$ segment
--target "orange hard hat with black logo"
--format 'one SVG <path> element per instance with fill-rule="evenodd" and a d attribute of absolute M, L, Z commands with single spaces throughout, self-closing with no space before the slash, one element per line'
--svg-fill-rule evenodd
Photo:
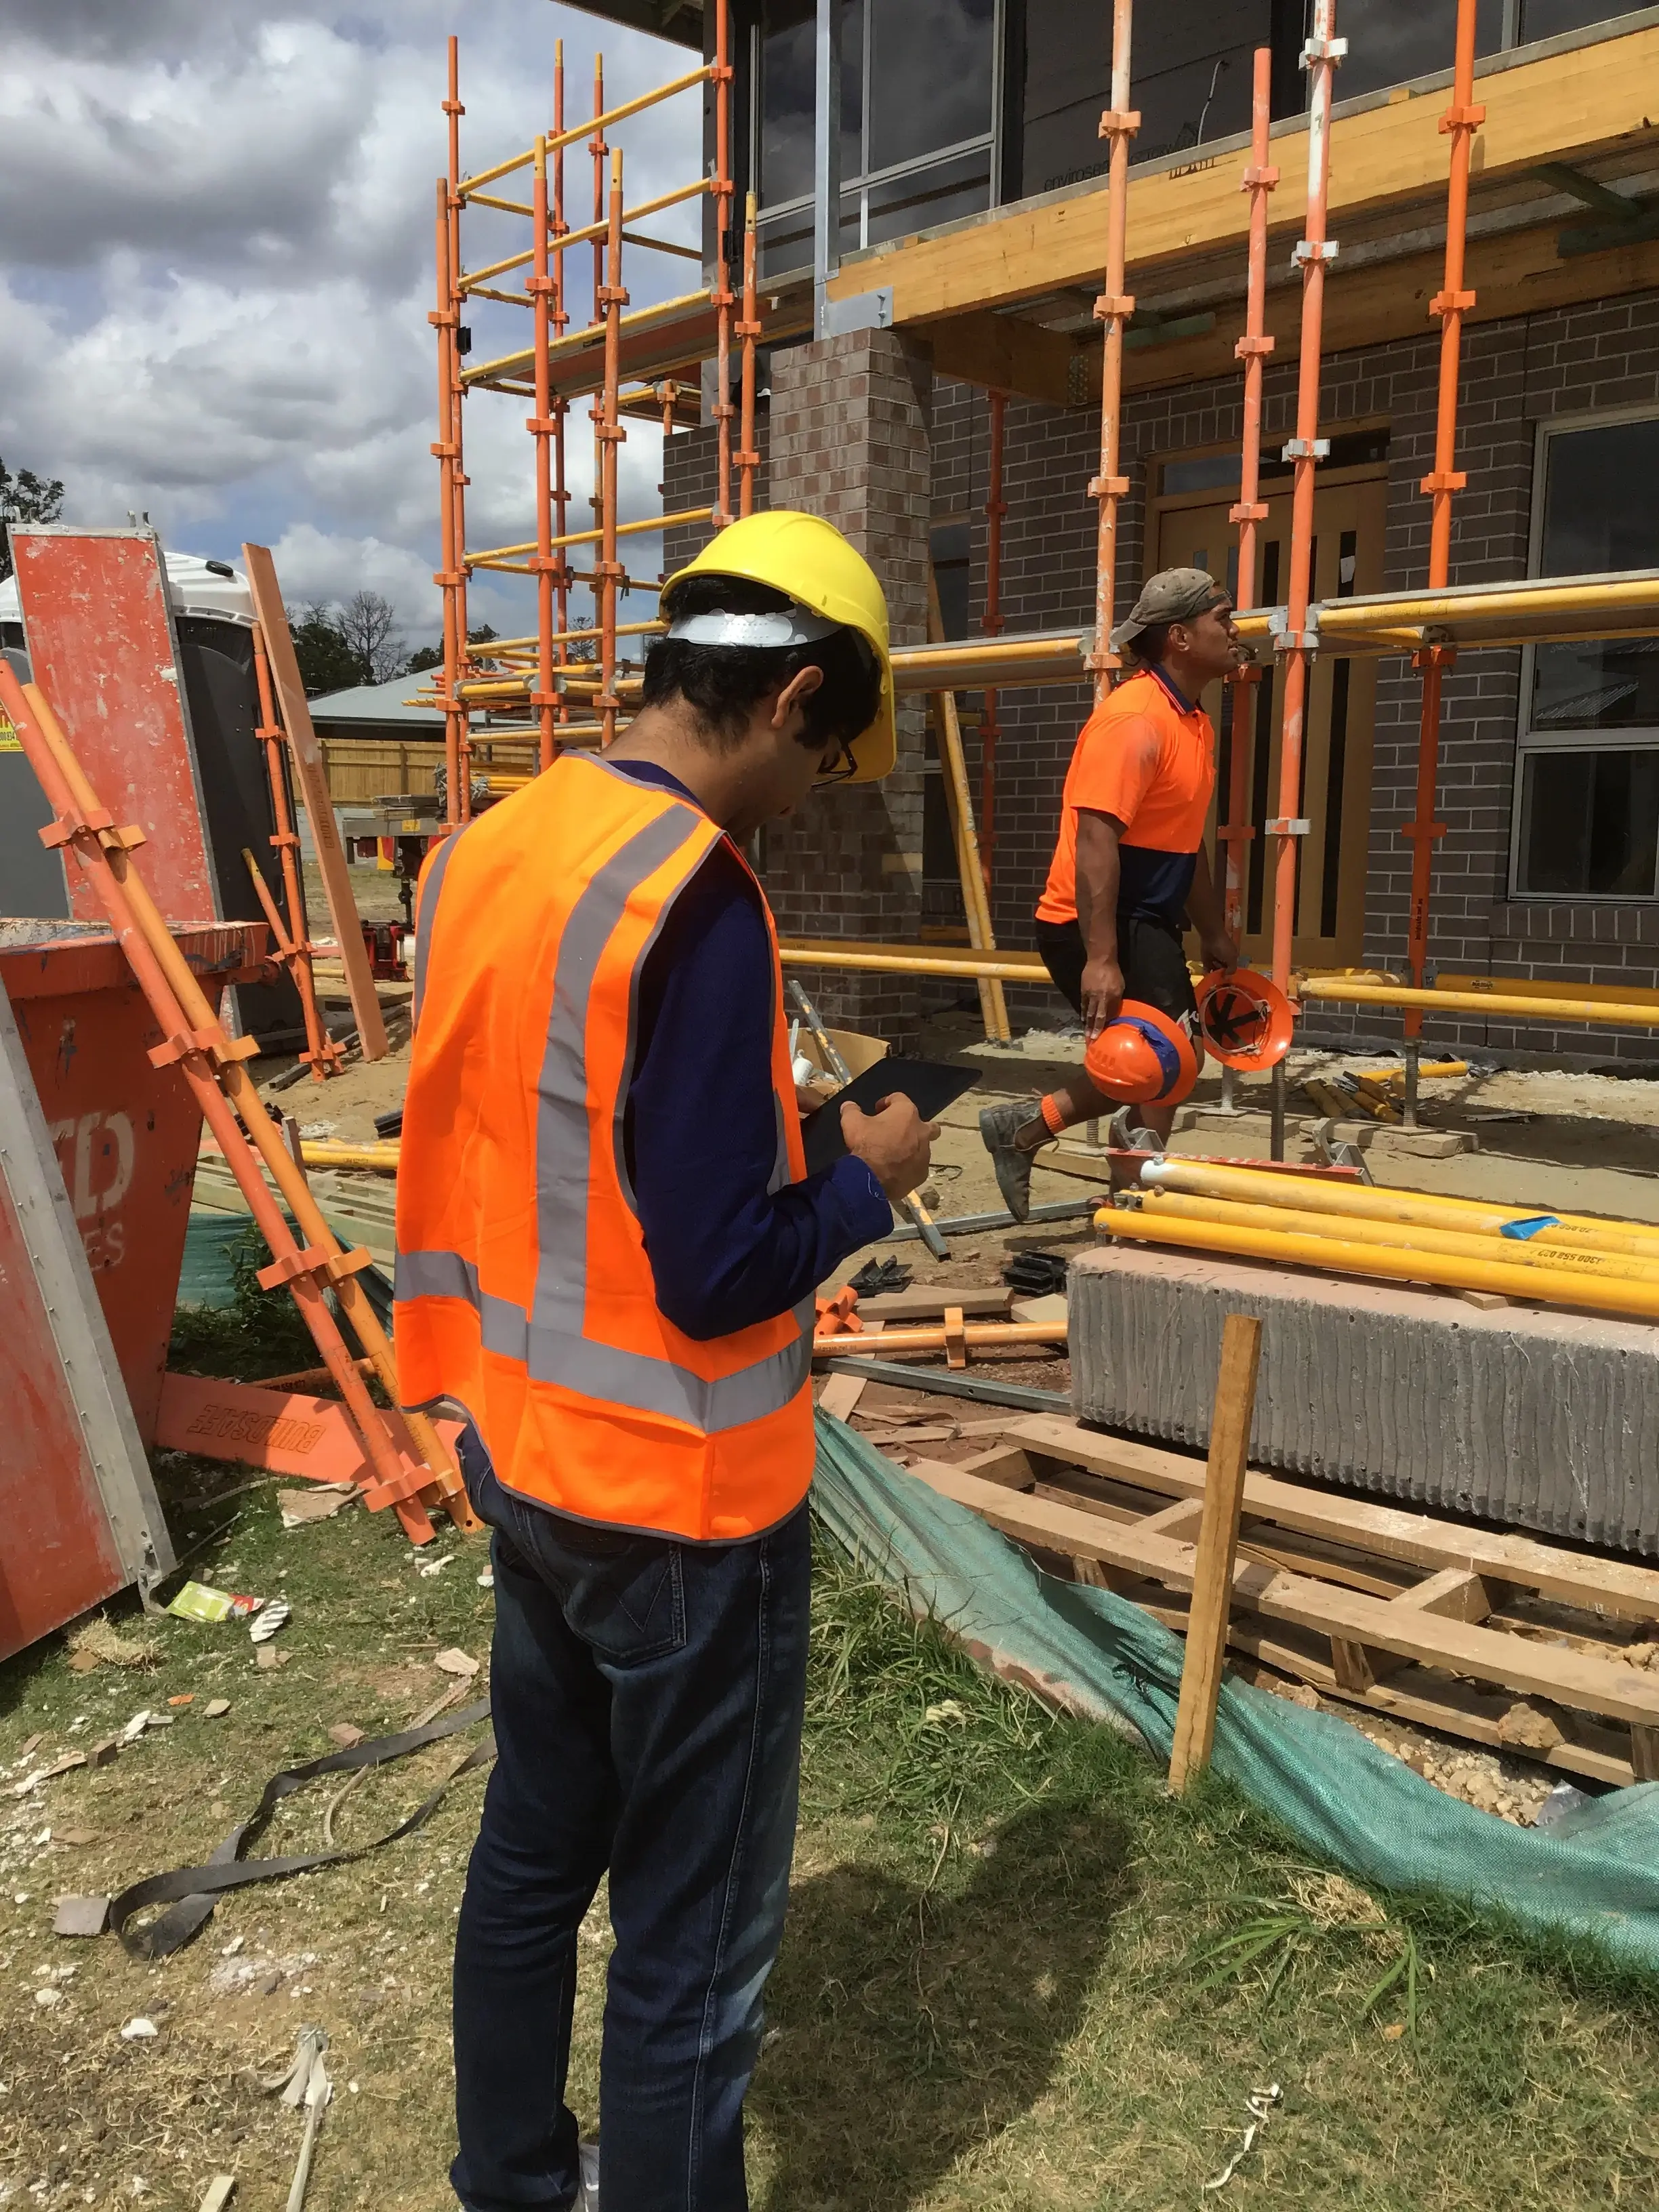
<path fill-rule="evenodd" d="M 1260 1072 L 1272 1068 L 1287 1054 L 1292 1040 L 1294 1016 L 1290 1002 L 1270 980 L 1250 969 L 1241 968 L 1231 971 L 1211 970 L 1195 986 L 1199 1028 L 1206 1050 L 1223 1065 L 1240 1072 Z"/>
<path fill-rule="evenodd" d="M 1103 1094 L 1128 1103 L 1176 1104 L 1191 1092 L 1197 1078 L 1199 1061 L 1192 1040 L 1182 1024 L 1152 1005 L 1125 999 L 1115 1018 L 1086 1046 L 1084 1067 L 1090 1080 Z"/>

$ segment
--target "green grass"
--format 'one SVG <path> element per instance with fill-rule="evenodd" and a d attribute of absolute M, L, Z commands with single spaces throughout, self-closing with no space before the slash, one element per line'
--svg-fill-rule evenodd
<path fill-rule="evenodd" d="M 1332 1877 L 1269 1821 L 1219 1786 L 1172 1802 L 1147 1758 L 1108 1729 L 1058 1717 L 993 1679 L 823 1545 L 816 1565 L 813 1643 L 795 1887 L 750 2108 L 751 2184 L 761 2212 L 1151 2212 L 1194 2205 L 1242 2139 L 1247 2094 L 1277 2081 L 1285 2098 L 1220 2202 L 1404 2212 L 1495 2206 L 1545 2212 L 1659 2200 L 1659 2004 L 1653 1988 L 1573 1945 L 1544 1943 L 1442 1902 L 1364 1893 Z M 214 2171 L 237 2171 L 240 2212 L 279 2212 L 298 2140 L 297 2123 L 252 2084 L 309 2020 L 328 2027 L 337 2089 L 312 2181 L 312 2212 L 448 2206 L 447 1959 L 483 1780 L 466 1777 L 423 1832 L 362 1862 L 227 1899 L 195 1945 L 158 1966 L 50 1936 L 52 1900 L 205 1856 L 277 1768 L 328 1751 L 331 1722 L 379 1731 L 404 1725 L 444 1687 L 430 1660 L 449 1644 L 486 1657 L 492 1598 L 477 1583 L 483 1546 L 446 1534 L 427 1577 L 390 1517 L 362 1512 L 283 1533 L 270 1486 L 214 1504 L 241 1471 L 164 1455 L 157 1478 L 200 1577 L 291 1601 L 284 1668 L 258 1671 L 246 1628 L 141 1620 L 133 1606 L 110 1608 L 124 1634 L 154 1646 L 147 1670 L 71 1674 L 59 1638 L 0 1667 L 0 1765 L 39 1732 L 38 1759 L 106 1734 L 143 1705 L 177 1717 L 101 1771 L 76 1770 L 21 1801 L 0 1794 L 0 2172 L 19 2203 L 193 2210 Z M 449 1766 L 461 1746 L 447 1743 L 372 1779 L 339 1808 L 340 1839 L 362 1842 L 394 1824 Z M 571 2094 L 592 2122 L 605 1930 L 598 1913 L 586 1929 Z M 251 1301 L 195 1345 L 243 1373 L 307 1363 L 269 1339 L 267 1306 Z M 322 1785 L 286 1803 L 260 1849 L 316 1849 L 330 1790 Z M 213 1990 L 235 1938 L 282 1979 L 271 1993 Z M 38 1967 L 75 1966 L 58 2007 L 37 2007 Z M 154 2042 L 122 2042 L 120 2023 L 142 2011 L 161 2029 Z"/>

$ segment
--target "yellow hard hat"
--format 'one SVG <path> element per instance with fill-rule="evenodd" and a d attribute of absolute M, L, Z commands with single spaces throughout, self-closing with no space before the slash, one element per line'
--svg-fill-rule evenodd
<path fill-rule="evenodd" d="M 854 782 L 878 781 L 893 770 L 896 745 L 887 605 L 881 586 L 867 562 L 834 526 L 817 516 L 799 511 L 774 510 L 749 515 L 731 524 L 662 586 L 665 600 L 680 581 L 695 575 L 730 575 L 773 587 L 823 619 L 856 629 L 877 657 L 881 676 L 880 702 L 874 720 L 852 744 Z"/>

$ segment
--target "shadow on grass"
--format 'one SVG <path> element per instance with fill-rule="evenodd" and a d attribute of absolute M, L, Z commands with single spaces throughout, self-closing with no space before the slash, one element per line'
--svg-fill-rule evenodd
<path fill-rule="evenodd" d="M 776 2148 L 767 2212 L 895 2212 L 920 2201 L 961 2156 L 1003 2133 L 1044 2094 L 1077 2030 L 1113 1925 L 1133 1893 L 1127 1834 L 1090 1799 L 1077 1797 L 1026 1811 L 1002 1826 L 994 1851 L 948 1891 L 898 1879 L 882 1869 L 847 1863 L 793 1888 L 782 1951 L 768 1996 L 768 2043 L 749 2102 L 750 2112 Z"/>

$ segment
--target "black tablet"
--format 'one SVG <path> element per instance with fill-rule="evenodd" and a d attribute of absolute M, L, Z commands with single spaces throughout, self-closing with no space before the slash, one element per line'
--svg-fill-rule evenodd
<path fill-rule="evenodd" d="M 972 1085 L 979 1074 L 975 1068 L 889 1056 L 874 1062 L 811 1115 L 802 1126 L 806 1169 L 810 1174 L 830 1166 L 846 1150 L 841 1127 L 840 1107 L 846 1103 L 854 1103 L 868 1114 L 886 1097 L 899 1093 L 911 1098 L 922 1119 L 933 1120 Z"/>

